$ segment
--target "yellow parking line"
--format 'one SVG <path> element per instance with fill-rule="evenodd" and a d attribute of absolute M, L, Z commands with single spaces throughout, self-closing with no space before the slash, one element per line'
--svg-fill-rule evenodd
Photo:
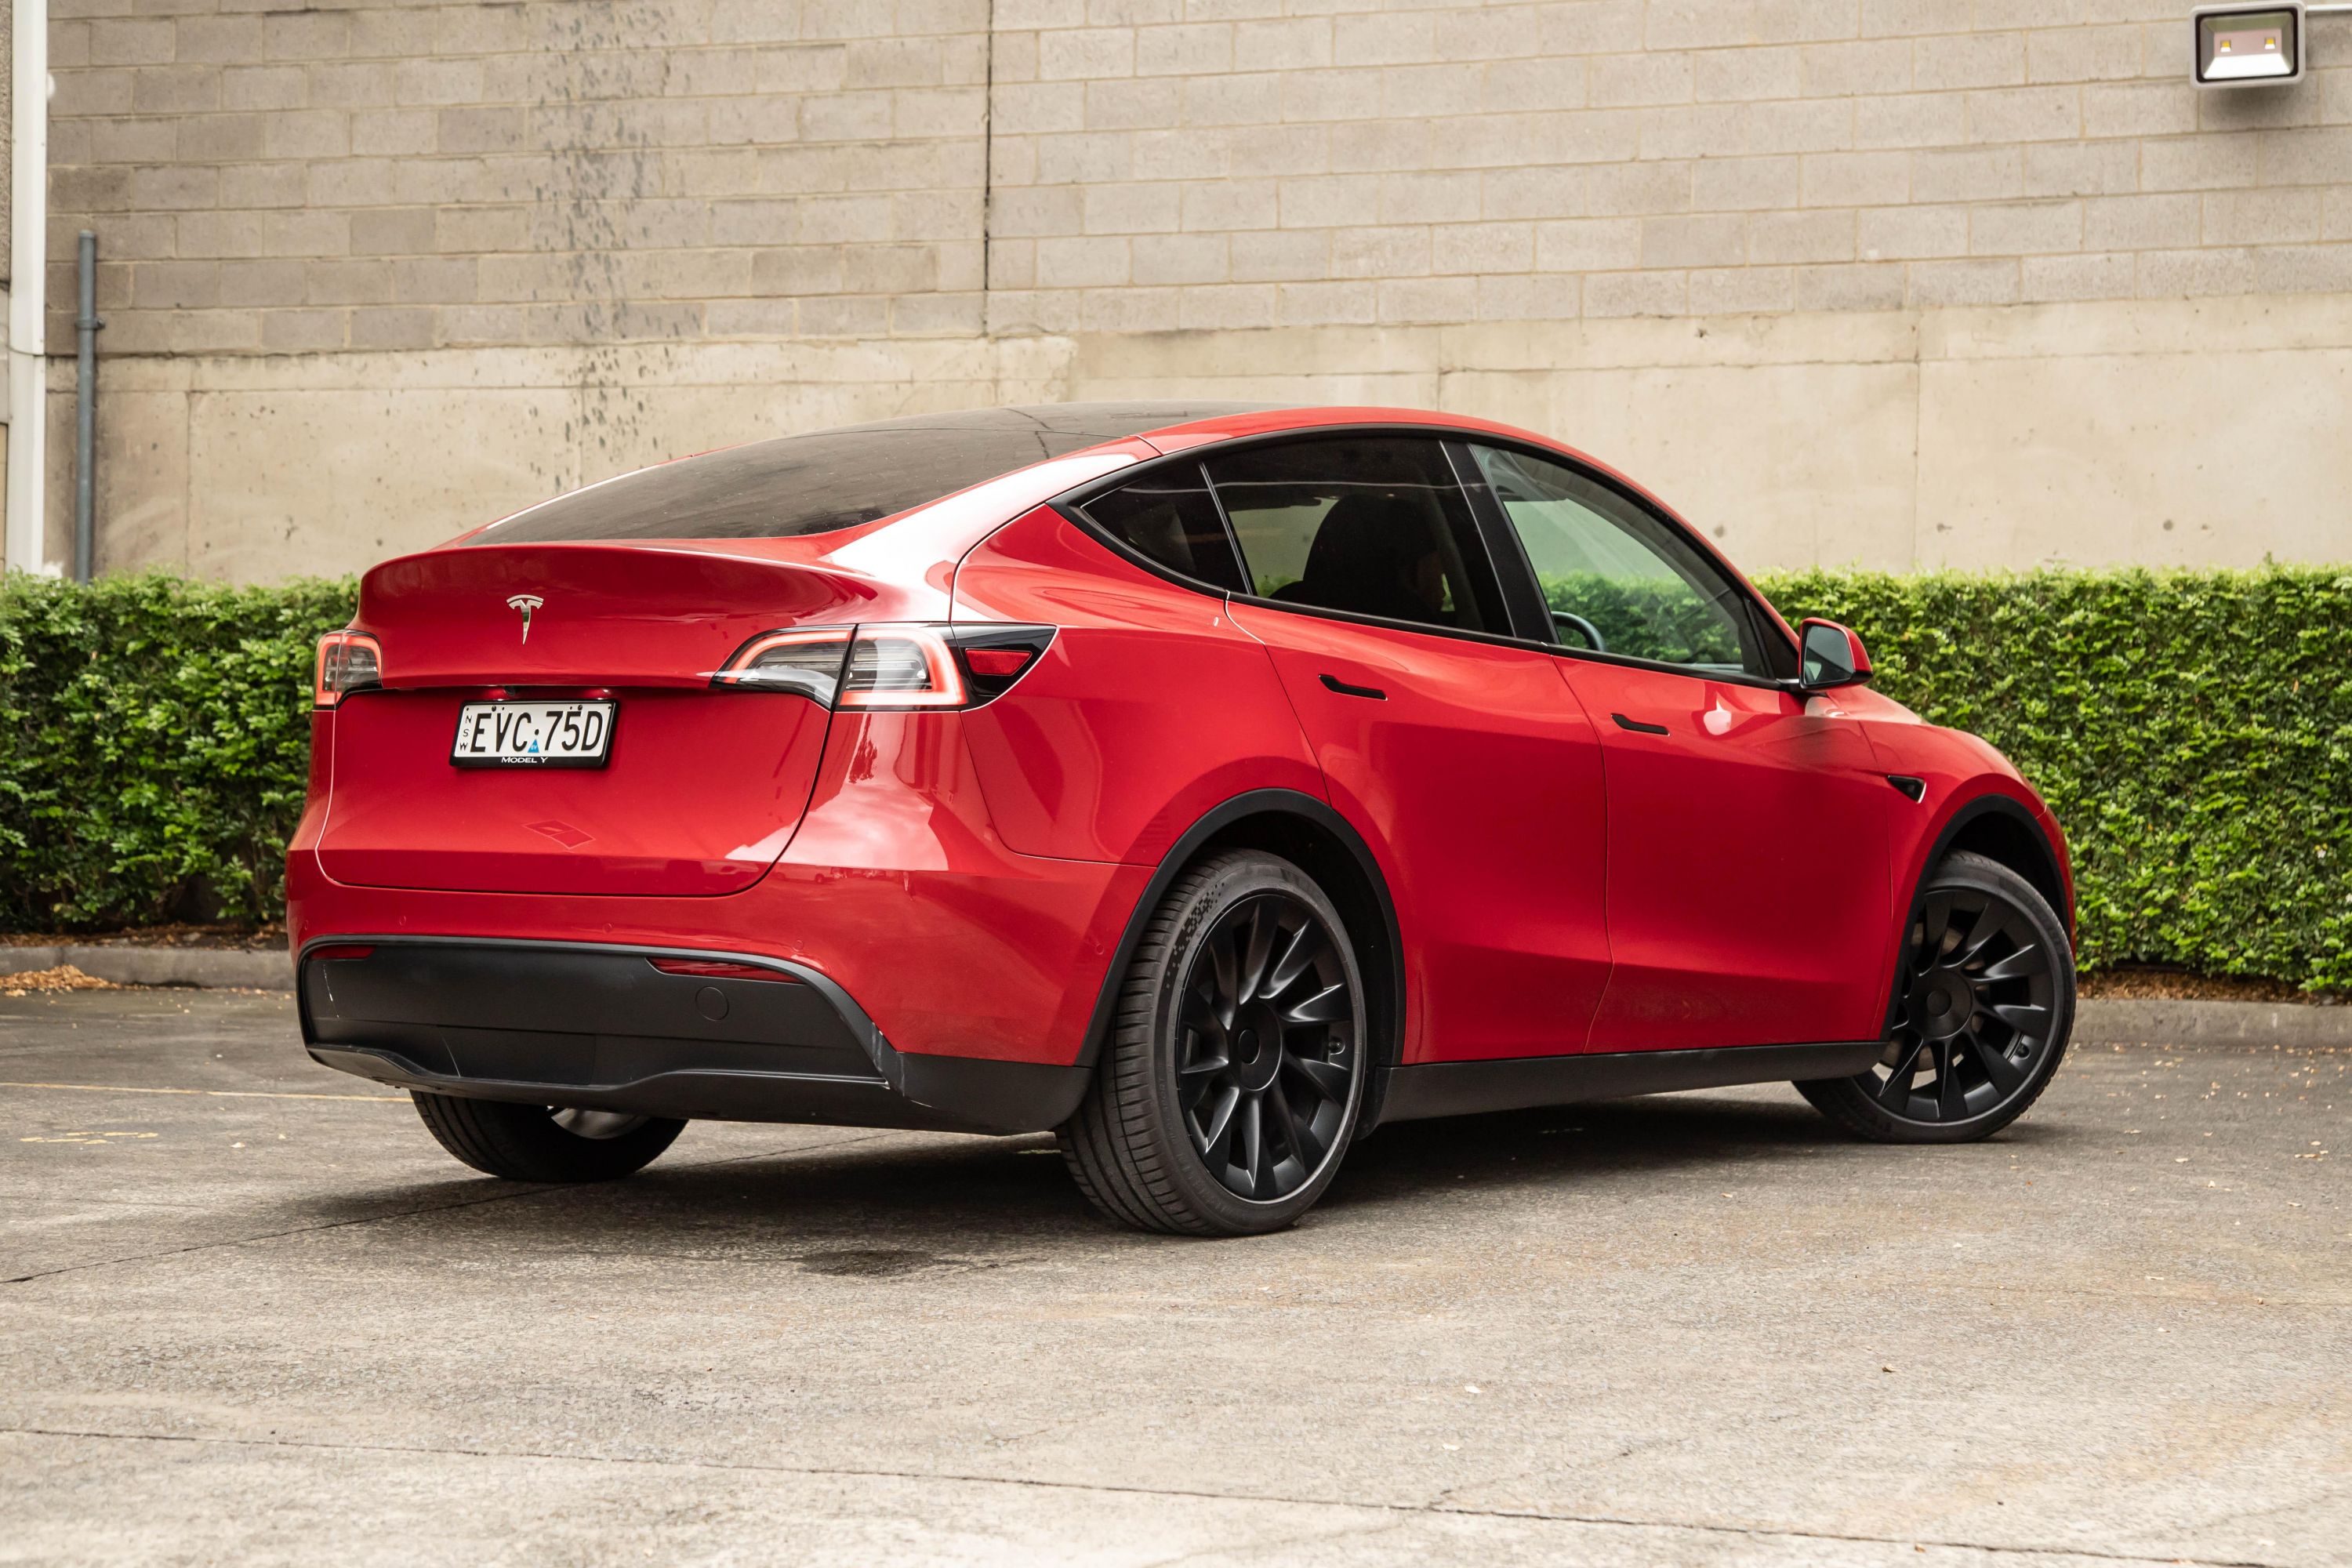
<path fill-rule="evenodd" d="M 269 1098 L 356 1101 L 405 1101 L 405 1095 L 365 1095 L 313 1093 L 278 1091 L 231 1091 L 188 1089 L 123 1086 L 102 1086 L 39 1082 L 16 1082 L 0 1080 L 0 1088 L 9 1088 L 96 1092 L 138 1093 L 231 1098 Z"/>

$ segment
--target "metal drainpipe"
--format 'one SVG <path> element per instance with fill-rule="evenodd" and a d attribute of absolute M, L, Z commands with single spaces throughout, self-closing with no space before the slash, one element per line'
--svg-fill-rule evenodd
<path fill-rule="evenodd" d="M 96 235 L 87 228 L 79 235 L 78 277 L 77 442 L 76 463 L 74 574 L 78 582 L 88 584 L 94 574 L 94 457 L 95 334 L 106 324 L 95 312 Z"/>
<path fill-rule="evenodd" d="M 46 401 L 44 335 L 48 101 L 47 0 L 10 0 L 13 92 L 11 281 L 7 353 L 9 406 L 5 562 L 6 567 L 55 574 L 59 566 L 47 556 L 45 527 Z"/>

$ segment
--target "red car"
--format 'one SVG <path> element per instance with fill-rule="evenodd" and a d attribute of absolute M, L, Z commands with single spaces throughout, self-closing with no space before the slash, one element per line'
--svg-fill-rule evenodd
<path fill-rule="evenodd" d="M 2071 872 L 2057 823 L 2000 754 L 1870 692 L 1861 641 L 1826 620 L 1793 631 L 1701 534 L 1623 476 L 1538 436 L 1469 417 L 1387 409 L 1087 405 L 924 416 L 751 444 L 614 478 L 368 573 L 355 621 L 320 647 L 310 797 L 289 851 L 289 918 L 305 1043 L 319 1061 L 411 1090 L 426 1126 L 464 1163 L 531 1182 L 615 1178 L 653 1160 L 693 1117 L 1010 1133 L 1053 1130 L 1079 1187 L 1108 1216 L 1159 1230 L 1237 1235 L 1289 1224 L 1328 1186 L 1349 1143 L 1381 1122 L 1689 1088 L 1790 1079 L 1841 1128 L 1888 1142 L 1975 1140 L 2018 1117 L 2056 1070 L 2074 1016 Z"/>

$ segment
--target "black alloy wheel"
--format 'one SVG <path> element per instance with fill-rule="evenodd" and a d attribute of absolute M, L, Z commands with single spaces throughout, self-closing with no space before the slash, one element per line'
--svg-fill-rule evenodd
<path fill-rule="evenodd" d="M 1797 1086 L 1835 1122 L 1864 1136 L 1888 1142 L 1959 1142 L 1988 1136 L 2014 1120 L 2038 1098 L 2063 1055 L 2074 1016 L 2074 977 L 2070 943 L 2055 914 L 2032 886 L 2005 866 L 1963 851 L 1948 858 L 1924 888 L 1908 929 L 1895 984 L 1887 1044 L 1879 1064 L 1854 1078 Z"/>
<path fill-rule="evenodd" d="M 1152 913 L 1118 992 L 1113 1030 L 1088 1095 L 1058 1135 L 1068 1168 L 1089 1200 L 1107 1215 L 1139 1228 L 1200 1235 L 1259 1235 L 1291 1224 L 1326 1191 L 1353 1134 L 1364 1091 L 1369 1042 L 1363 984 L 1343 920 L 1321 889 L 1297 866 L 1260 851 L 1230 851 L 1212 857 L 1181 875 Z"/>
<path fill-rule="evenodd" d="M 687 1124 L 683 1121 L 621 1112 L 478 1100 L 415 1089 L 411 1099 L 426 1127 L 449 1153 L 477 1170 L 509 1180 L 541 1183 L 606 1182 L 631 1174 L 666 1151 Z"/>
<path fill-rule="evenodd" d="M 1302 1189 L 1329 1154 L 1352 1107 L 1357 1067 L 1356 999 L 1329 929 L 1303 899 L 1272 890 L 1244 899 L 1225 910 L 1195 953 L 1181 994 L 1178 1102 L 1194 1148 L 1209 1170 L 1236 1197 L 1261 1202 L 1285 1198 Z"/>

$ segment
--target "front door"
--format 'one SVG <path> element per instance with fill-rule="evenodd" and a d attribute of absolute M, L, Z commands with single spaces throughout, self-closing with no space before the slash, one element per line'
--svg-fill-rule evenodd
<path fill-rule="evenodd" d="M 1581 1047 L 1607 979 L 1601 752 L 1593 726 L 1561 686 L 1553 654 L 1479 637 L 1508 632 L 1492 565 L 1444 447 L 1432 438 L 1349 437 L 1295 441 L 1211 457 L 1207 469 L 1245 558 L 1249 591 L 1230 607 L 1235 623 L 1265 643 L 1318 758 L 1335 807 L 1362 832 L 1387 870 L 1408 962 L 1407 1060 L 1454 1060 L 1556 1054 Z"/>
<path fill-rule="evenodd" d="M 1614 1051 L 1877 1039 L 1885 1022 L 1880 968 L 1894 913 L 1885 828 L 1891 790 L 1861 726 L 1828 694 L 1803 698 L 1776 682 L 1794 663 L 1785 635 L 1738 581 L 1668 518 L 1597 477 L 1522 451 L 1479 447 L 1473 457 L 1558 626 L 1559 677 L 1600 732 L 1607 791 L 1607 920 L 1613 968 L 1586 1048 Z"/>

